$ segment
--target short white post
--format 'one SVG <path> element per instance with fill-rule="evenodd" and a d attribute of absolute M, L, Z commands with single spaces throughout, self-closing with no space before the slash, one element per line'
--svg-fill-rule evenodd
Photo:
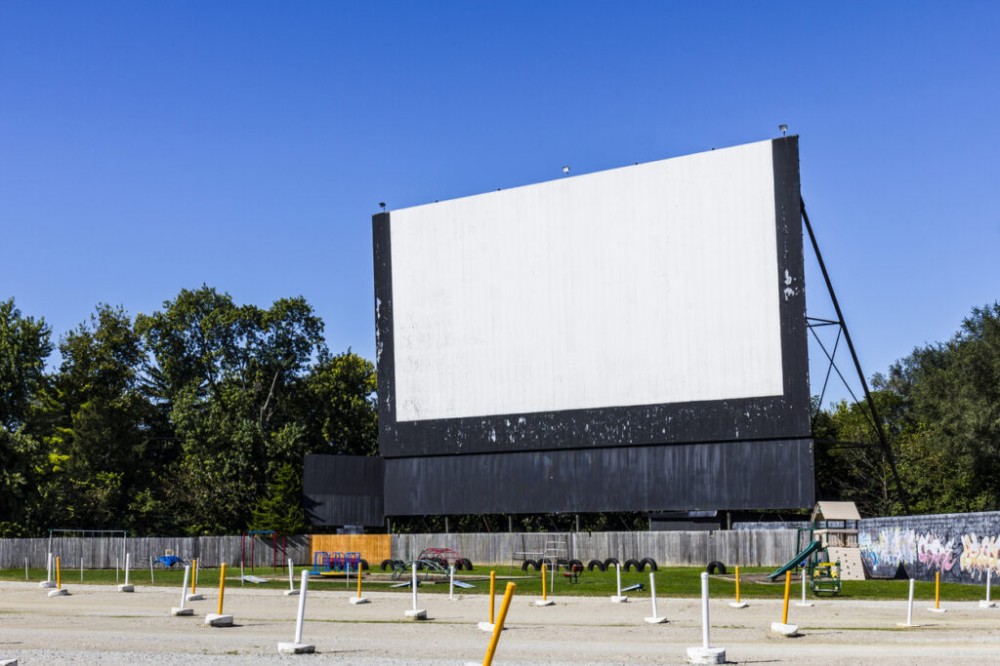
<path fill-rule="evenodd" d="M 116 555 L 116 568 L 115 566 L 116 572 L 116 583 L 120 582 L 119 581 L 119 574 L 120 562 L 118 557 Z"/>
<path fill-rule="evenodd" d="M 186 608 L 187 594 L 187 589 L 191 572 L 191 565 L 185 565 L 181 595 L 180 606 L 172 608 L 171 614 L 175 616 L 186 616 L 193 615 L 193 608 Z"/>
<path fill-rule="evenodd" d="M 981 608 L 992 608 L 997 606 L 991 599 L 991 587 L 992 571 L 988 569 L 986 572 L 986 596 L 985 600 L 981 600 L 979 604 Z"/>
<path fill-rule="evenodd" d="M 804 564 L 802 568 L 801 595 L 801 601 L 798 605 L 801 607 L 810 607 L 814 605 L 806 600 L 807 586 L 807 572 Z"/>
<path fill-rule="evenodd" d="M 24 558 L 25 566 L 25 580 L 28 581 L 29 579 L 29 575 L 28 558 L 26 557 Z"/>
<path fill-rule="evenodd" d="M 417 608 L 417 589 L 418 585 L 417 574 L 417 566 L 416 561 L 412 563 L 411 577 L 412 599 L 412 609 L 404 612 L 404 616 L 416 620 L 421 620 L 426 619 L 426 611 Z"/>
<path fill-rule="evenodd" d="M 313 653 L 315 650 L 315 646 L 302 643 L 302 637 L 305 607 L 307 593 L 309 572 L 305 570 L 301 573 L 300 591 L 300 596 L 296 621 L 295 635 L 295 639 L 293 643 L 278 642 L 278 649 L 279 653 L 295 654 L 302 654 Z"/>
<path fill-rule="evenodd" d="M 710 647 L 709 622 L 709 577 L 707 572 L 701 572 L 701 596 L 702 634 L 703 638 L 702 646 L 687 648 L 687 654 L 690 662 L 697 664 L 718 664 L 726 662 L 726 653 L 725 648 L 714 648 Z"/>
<path fill-rule="evenodd" d="M 666 622 L 666 618 L 664 617 L 658 616 L 657 609 L 655 577 L 654 573 L 650 571 L 649 578 L 651 594 L 652 616 L 644 618 L 645 622 L 652 624 L 658 624 Z"/>
<path fill-rule="evenodd" d="M 39 588 L 55 588 L 56 584 L 53 580 L 53 556 L 50 550 L 47 555 L 46 571 L 47 571 L 45 580 L 39 583 Z"/>
<path fill-rule="evenodd" d="M 287 562 L 288 568 L 290 589 L 284 592 L 285 596 L 293 596 L 301 594 L 294 586 L 294 566 L 292 558 L 288 558 Z"/>
<path fill-rule="evenodd" d="M 701 605 L 703 643 L 702 647 L 707 650 L 710 646 L 710 632 L 709 609 L 709 582 L 707 572 L 702 572 L 701 577 L 701 589 L 702 603 Z"/>
<path fill-rule="evenodd" d="M 82 583 L 83 579 L 83 568 L 84 560 L 82 556 L 80 559 L 80 580 Z"/>
<path fill-rule="evenodd" d="M 909 589 L 907 609 L 907 618 L 906 623 L 898 623 L 898 626 L 903 627 L 911 627 L 916 626 L 912 622 L 915 580 L 911 578 L 909 581 Z"/>
<path fill-rule="evenodd" d="M 610 599 L 614 603 L 624 603 L 628 602 L 628 596 L 622 596 L 621 589 L 621 564 L 616 562 L 616 572 L 617 590 L 617 594 Z"/>
<path fill-rule="evenodd" d="M 449 600 L 454 600 L 454 577 L 455 569 L 454 565 L 449 565 Z M 988 592 L 987 595 L 988 598 Z"/>
<path fill-rule="evenodd" d="M 134 586 L 130 584 L 130 553 L 125 553 L 124 574 L 124 584 L 118 586 L 118 591 L 127 593 L 134 592 Z"/>
<path fill-rule="evenodd" d="M 155 582 L 154 573 L 153 561 L 153 557 L 151 555 L 149 558 L 149 564 L 151 581 L 151 585 L 156 583 Z"/>
<path fill-rule="evenodd" d="M 294 642 L 298 644 L 302 642 L 302 638 L 306 597 L 305 591 L 307 584 L 307 577 L 303 571 L 303 577 L 302 586 L 303 594 L 300 595 L 296 622 Z"/>

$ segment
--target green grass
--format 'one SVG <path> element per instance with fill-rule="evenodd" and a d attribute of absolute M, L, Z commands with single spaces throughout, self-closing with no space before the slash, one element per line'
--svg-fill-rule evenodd
<path fill-rule="evenodd" d="M 585 572 L 573 584 L 559 572 L 556 576 L 555 589 L 548 592 L 560 596 L 611 596 L 617 592 L 614 572 Z M 869 580 L 865 581 L 844 581 L 840 598 L 860 600 L 906 600 L 908 592 L 908 580 Z M 660 568 L 656 575 L 657 596 L 662 597 L 700 597 L 700 568 L 688 567 Z M 783 583 L 762 582 L 771 568 L 741 568 L 741 596 L 753 599 L 782 599 Z M 535 572 L 528 574 L 501 566 L 497 568 L 497 595 L 502 595 L 508 580 L 516 583 L 518 596 L 541 596 L 541 577 Z M 184 569 L 155 569 L 152 582 L 147 568 L 130 571 L 130 583 L 139 586 L 181 587 Z M 62 583 L 67 586 L 86 584 L 112 584 L 124 582 L 124 575 L 120 571 L 117 580 L 115 570 L 84 570 L 82 584 L 79 569 L 62 569 Z M 942 583 L 940 598 L 944 601 L 974 601 L 985 597 L 984 585 Z M 479 565 L 471 572 L 460 572 L 458 577 L 475 585 L 473 589 L 455 589 L 456 594 L 486 594 L 489 588 L 489 568 Z M 255 572 L 245 571 L 270 581 L 260 585 L 245 583 L 246 588 L 288 589 L 287 571 L 258 566 Z M 391 584 L 400 582 L 379 571 L 374 571 L 363 580 L 364 590 L 408 592 L 408 588 L 390 588 Z M 735 593 L 735 580 L 731 573 L 725 576 L 710 576 L 710 595 L 714 598 L 732 598 Z M 622 587 L 641 582 L 646 589 L 627 593 L 630 597 L 649 598 L 649 573 L 622 572 Z M 343 579 L 311 578 L 309 586 L 315 590 L 350 591 L 356 589 L 353 580 L 348 586 Z M 218 586 L 219 569 L 213 568 L 199 571 L 198 591 L 209 592 Z M 421 581 L 421 593 L 448 594 L 447 579 L 435 581 Z M 922 600 L 934 600 L 934 583 L 918 581 L 915 585 L 915 598 Z M 0 580 L 25 581 L 24 569 L 0 570 Z M 227 587 L 239 586 L 239 568 L 227 568 Z M 30 569 L 29 581 L 38 582 L 45 579 L 45 569 Z M 795 576 L 790 594 L 797 599 L 801 593 L 800 580 Z"/>

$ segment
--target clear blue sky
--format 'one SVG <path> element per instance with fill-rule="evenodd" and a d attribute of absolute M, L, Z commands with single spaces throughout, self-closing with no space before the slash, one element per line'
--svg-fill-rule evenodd
<path fill-rule="evenodd" d="M 328 345 L 375 357 L 370 217 L 384 200 L 391 209 L 556 178 L 565 163 L 577 174 L 775 137 L 782 122 L 800 137 L 802 190 L 867 375 L 883 370 L 917 346 L 950 338 L 972 307 L 1000 299 L 1000 2 L 268 2 L 0 1 L 0 298 L 14 297 L 24 314 L 44 317 L 59 336 L 87 318 L 99 301 L 124 306 L 131 314 L 154 311 L 184 288 L 210 284 L 244 303 L 267 305 L 280 296 L 304 295 L 326 322 Z M 831 315 L 819 274 L 809 271 L 810 315 Z"/>

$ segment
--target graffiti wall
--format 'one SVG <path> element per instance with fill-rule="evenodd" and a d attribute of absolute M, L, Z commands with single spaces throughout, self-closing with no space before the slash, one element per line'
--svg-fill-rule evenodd
<path fill-rule="evenodd" d="M 902 571 L 902 576 L 931 581 L 939 571 L 943 582 L 983 583 L 988 575 L 992 575 L 994 583 L 1000 581 L 1000 512 L 984 513 L 956 514 L 862 519 L 859 532 L 859 543 L 863 558 L 871 574 L 878 577 L 891 577 Z"/>

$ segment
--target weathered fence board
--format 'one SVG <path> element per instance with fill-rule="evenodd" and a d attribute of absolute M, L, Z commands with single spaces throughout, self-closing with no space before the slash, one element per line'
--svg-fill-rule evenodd
<path fill-rule="evenodd" d="M 310 561 L 309 536 L 288 537 L 283 545 L 279 538 L 277 553 L 274 549 L 272 541 L 264 537 L 223 536 L 199 537 L 156 537 L 128 538 L 123 545 L 122 537 L 53 537 L 51 544 L 54 556 L 60 556 L 65 567 L 78 568 L 82 557 L 84 569 L 109 569 L 124 565 L 124 549 L 129 553 L 136 567 L 148 566 L 149 560 L 171 553 L 186 560 L 198 558 L 200 566 L 217 567 L 224 561 L 230 566 L 239 566 L 242 561 L 246 568 L 284 568 L 288 558 L 301 565 Z M 49 538 L 28 539 L 0 539 L 0 568 L 22 568 L 26 557 L 31 568 L 45 567 L 49 548 Z"/>

